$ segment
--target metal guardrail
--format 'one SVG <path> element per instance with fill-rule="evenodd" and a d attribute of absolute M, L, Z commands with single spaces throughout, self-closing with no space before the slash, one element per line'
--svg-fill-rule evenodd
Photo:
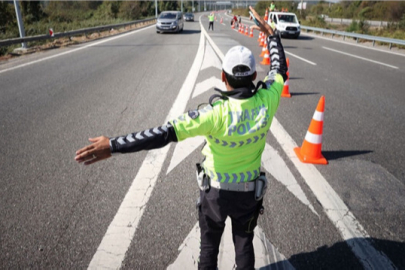
<path fill-rule="evenodd" d="M 329 18 L 324 18 L 325 21 L 333 23 L 347 24 L 351 24 L 353 20 L 352 19 L 336 18 L 331 18 L 327 17 Z M 364 22 L 370 25 L 371 26 L 379 27 L 386 26 L 390 23 L 386 21 L 379 21 L 365 20 Z"/>
<path fill-rule="evenodd" d="M 376 40 L 377 42 L 388 43 L 389 45 L 389 49 L 391 49 L 393 44 L 401 45 L 405 46 L 405 40 L 395 39 L 382 37 L 353 33 L 334 30 L 325 29 L 313 27 L 303 26 L 300 28 L 306 30 L 306 32 L 311 31 L 316 32 L 320 32 L 322 36 L 324 33 L 331 34 L 333 39 L 333 35 L 343 36 L 343 40 L 346 37 L 350 37 L 356 39 L 357 44 L 360 40 L 368 40 L 373 41 L 373 45 L 374 47 Z"/>
<path fill-rule="evenodd" d="M 76 30 L 72 31 L 56 33 L 52 36 L 48 34 L 46 35 L 41 35 L 19 38 L 15 38 L 3 40 L 0 40 L 0 47 L 2 46 L 6 46 L 19 43 L 50 39 L 64 37 L 68 36 L 72 36 L 93 32 L 97 32 L 102 31 L 108 29 L 125 27 L 131 25 L 148 22 L 151 22 L 157 19 L 155 18 L 151 18 L 153 19 L 147 19 L 134 21 L 125 23 L 95 27 Z"/>

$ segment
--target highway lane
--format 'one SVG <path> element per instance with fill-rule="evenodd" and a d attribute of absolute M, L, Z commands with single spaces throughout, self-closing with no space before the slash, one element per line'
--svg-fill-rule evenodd
<path fill-rule="evenodd" d="M 311 36 L 303 35 L 299 40 L 283 39 L 283 43 L 291 64 L 290 69 L 291 76 L 290 89 L 293 99 L 283 99 L 276 116 L 299 145 L 303 140 L 315 107 L 320 95 L 326 95 L 326 106 L 323 145 L 324 155 L 332 162 L 327 166 L 317 166 L 322 173 L 364 226 L 372 237 L 403 242 L 404 202 L 403 193 L 404 169 L 402 165 L 405 156 L 397 150 L 405 144 L 403 136 L 396 136 L 404 130 L 403 120 L 405 111 L 402 105 L 404 101 L 403 85 L 404 65 L 403 56 L 396 55 L 321 39 Z M 365 58 L 399 67 L 395 69 L 325 50 L 324 46 Z M 239 34 L 241 44 L 255 46 L 255 41 L 251 41 Z M 294 58 L 292 53 L 317 64 L 315 66 Z M 385 251 L 395 257 L 395 252 Z M 257 49 L 256 56 L 261 52 Z"/>
<path fill-rule="evenodd" d="M 145 156 L 145 151 L 131 158 L 116 159 L 90 168 L 79 167 L 73 160 L 75 150 L 88 143 L 87 137 L 104 134 L 113 136 L 143 127 L 150 127 L 161 125 L 182 82 L 189 69 L 197 47 L 199 38 L 199 30 L 185 30 L 183 35 L 156 35 L 153 27 L 52 59 L 0 74 L 2 84 L 1 103 L 1 135 L 3 139 L 1 145 L 1 234 L 2 251 L 0 257 L 2 268 L 85 268 L 89 263 L 111 220 Z M 78 47 L 74 46 L 66 50 L 73 50 Z M 11 63 L 2 67 L 7 68 Z"/>
<path fill-rule="evenodd" d="M 115 158 L 96 167 L 84 168 L 73 163 L 73 151 L 85 143 L 85 138 L 97 134 L 116 135 L 162 124 L 192 63 L 198 46 L 199 25 L 191 22 L 183 35 L 156 35 L 153 28 L 73 53 L 61 58 L 1 74 L 2 90 L 2 138 L 13 138 L 2 142 L 1 162 L 3 168 L 1 205 L 10 206 L 2 209 L 2 228 L 6 233 L 1 235 L 2 250 L 7 250 L 0 259 L 12 267 L 34 267 L 86 268 L 146 154 Z M 361 87 L 354 73 L 364 66 L 360 63 L 349 63 L 340 55 L 330 59 L 330 51 L 321 48 L 310 37 L 297 40 L 282 40 L 287 51 L 316 62 L 316 67 L 290 57 L 292 99 L 283 99 L 277 117 L 297 143 L 301 143 L 321 93 L 326 95 L 326 107 L 324 145 L 325 155 L 332 160 L 328 166 L 317 166 L 375 240 L 380 249 L 385 251 L 397 265 L 404 262 L 392 251 L 405 248 L 395 243 L 405 240 L 401 224 L 404 216 L 401 198 L 403 184 L 395 184 L 399 178 L 389 177 L 390 159 L 385 164 L 381 154 L 392 155 L 397 153 L 393 150 L 377 152 L 374 163 L 363 157 L 375 152 L 361 152 L 372 148 L 351 127 L 347 129 L 348 112 L 354 116 L 365 106 L 365 116 L 379 117 L 366 104 L 351 106 L 358 99 L 370 100 L 365 90 L 376 85 L 372 81 L 378 73 L 382 77 L 390 76 L 386 68 L 367 67 L 368 72 L 361 73 Z M 274 138 L 269 134 L 268 142 L 281 153 L 320 216 L 316 217 L 278 182 L 271 178 L 271 190 L 266 203 L 266 214 L 261 221 L 271 241 L 298 269 L 326 267 L 338 269 L 349 265 L 353 268 L 359 267 L 359 263 L 341 239 L 334 226 L 325 216 L 311 191 L 285 156 Z M 164 175 L 170 158 L 165 161 L 164 168 L 124 262 L 124 268 L 163 268 L 173 262 L 178 254 L 177 249 L 196 222 L 194 203 L 196 196 L 193 167 L 200 156 L 197 149 L 170 173 Z M 238 43 L 249 46 L 260 55 L 260 49 L 255 41 L 230 30 L 229 23 L 224 28 L 216 24 L 216 30 L 209 33 L 224 53 L 231 46 Z M 218 75 L 218 69 L 211 67 L 200 72 L 197 83 Z M 398 96 L 393 100 L 401 105 L 401 95 L 394 90 L 402 73 L 394 73 L 396 80 L 383 81 Z M 208 99 L 212 92 L 207 92 L 197 98 L 191 99 L 187 105 L 188 110 Z M 384 130 L 396 142 L 401 140 L 393 128 L 384 126 Z M 377 98 L 370 103 L 386 102 L 380 91 L 376 91 Z M 352 127 L 371 129 L 366 121 L 361 121 Z M 354 86 L 355 91 L 347 98 L 347 85 Z M 401 116 L 401 108 L 396 107 L 395 114 Z M 264 68 L 259 73 L 259 79 L 264 76 Z M 168 156 L 174 155 L 173 145 Z M 397 65 L 395 56 L 391 65 Z M 363 114 L 356 119 L 363 120 Z M 322 46 L 333 46 L 327 43 Z"/>

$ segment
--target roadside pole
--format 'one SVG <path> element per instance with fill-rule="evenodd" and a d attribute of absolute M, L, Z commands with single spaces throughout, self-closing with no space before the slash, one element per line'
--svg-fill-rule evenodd
<path fill-rule="evenodd" d="M 21 14 L 18 0 L 14 0 L 15 10 L 16 10 L 16 14 L 18 25 L 20 36 L 22 38 L 26 37 L 25 36 L 25 32 L 23 23 Z M 23 43 L 21 43 L 23 49 L 27 48 L 26 44 L 24 41 Z"/>

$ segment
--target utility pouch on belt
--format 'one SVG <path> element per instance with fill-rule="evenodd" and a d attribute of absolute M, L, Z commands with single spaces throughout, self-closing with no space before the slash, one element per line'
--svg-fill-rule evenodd
<path fill-rule="evenodd" d="M 204 171 L 201 166 L 200 163 L 197 163 L 196 166 L 197 182 L 200 189 L 200 190 L 205 191 L 209 189 L 210 188 L 209 179 L 204 172 Z"/>
<path fill-rule="evenodd" d="M 258 201 L 262 200 L 265 193 L 266 193 L 267 187 L 267 179 L 264 172 L 260 172 L 260 176 L 254 181 L 256 181 L 255 186 L 255 200 Z"/>

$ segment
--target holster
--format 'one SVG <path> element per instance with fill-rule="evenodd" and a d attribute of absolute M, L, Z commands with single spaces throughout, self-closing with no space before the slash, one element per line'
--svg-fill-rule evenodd
<path fill-rule="evenodd" d="M 267 188 L 267 179 L 264 172 L 260 172 L 260 176 L 254 181 L 256 181 L 255 186 L 255 200 L 258 201 L 262 200 L 264 195 L 265 195 Z"/>
<path fill-rule="evenodd" d="M 210 188 L 210 179 L 205 173 L 200 163 L 197 163 L 196 166 L 196 170 L 197 182 L 200 189 L 200 190 L 205 191 L 209 190 Z"/>

